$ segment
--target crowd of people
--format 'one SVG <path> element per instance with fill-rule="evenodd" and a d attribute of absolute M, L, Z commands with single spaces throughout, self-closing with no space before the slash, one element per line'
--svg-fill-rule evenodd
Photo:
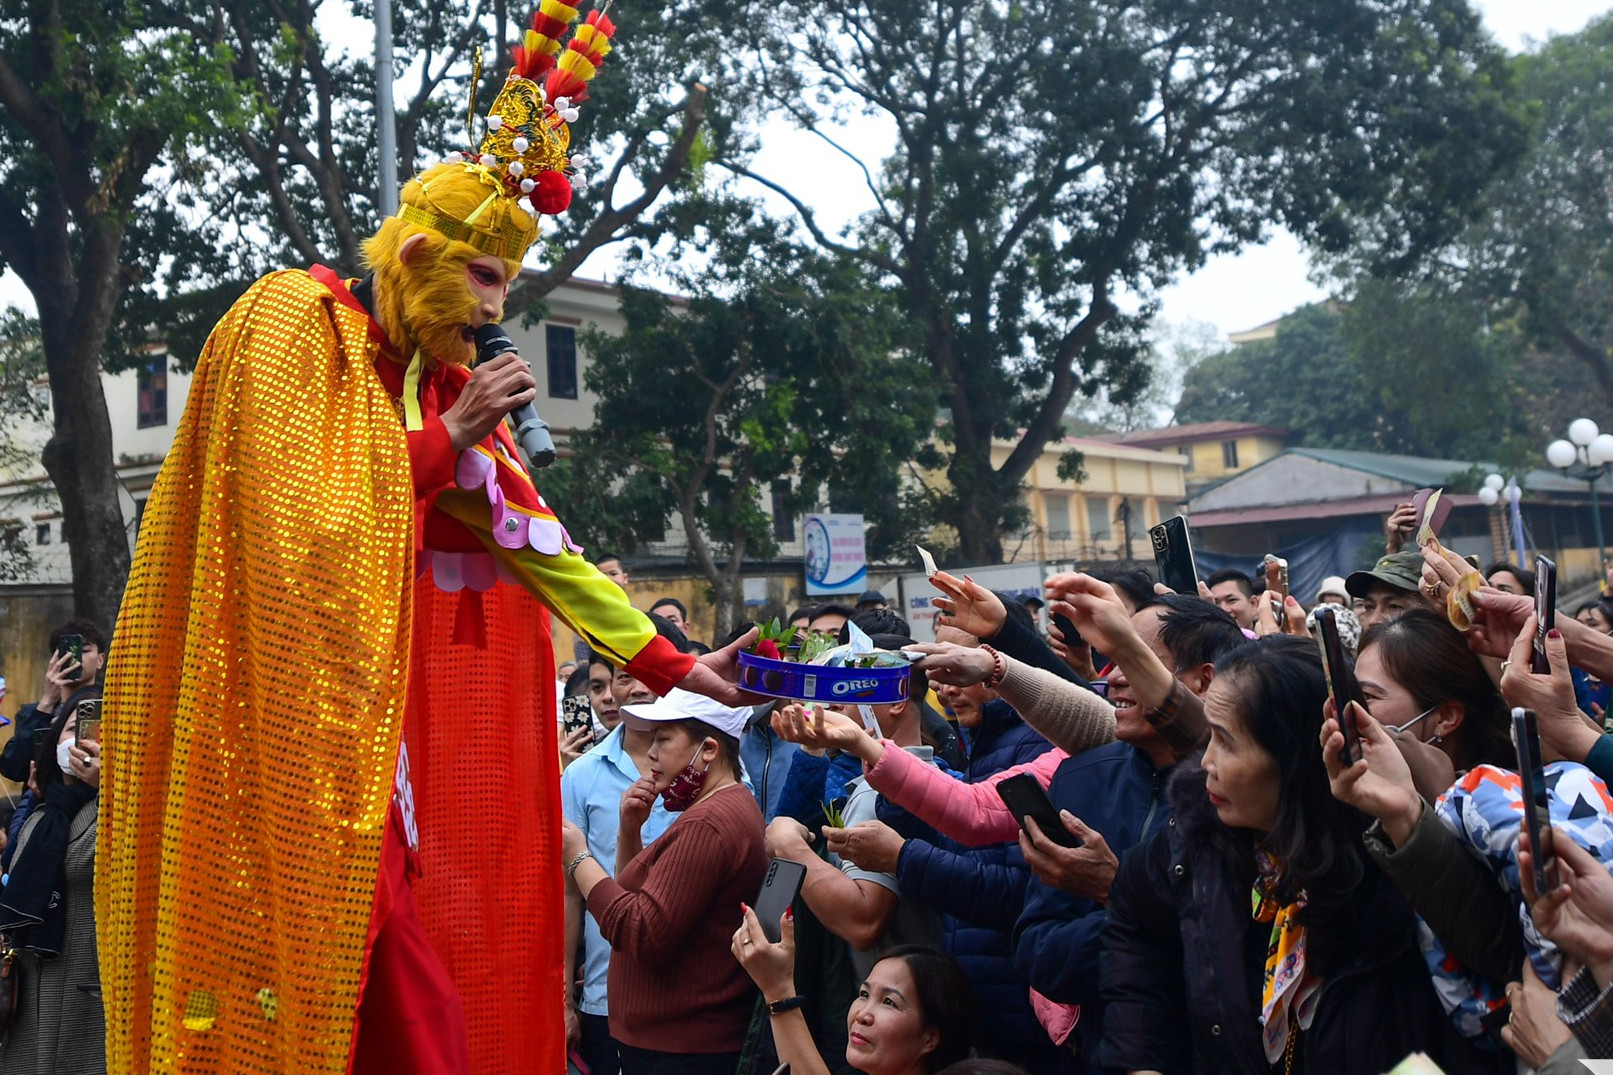
<path fill-rule="evenodd" d="M 872 1075 L 1127 1072 L 1385 1073 L 1417 1053 L 1445 1072 L 1578 1071 L 1577 1060 L 1613 1056 L 1613 741 L 1602 727 L 1613 666 L 1613 606 L 1601 598 L 1559 618 L 1546 637 L 1547 672 L 1531 667 L 1536 628 L 1533 573 L 1505 562 L 1487 568 L 1468 630 L 1452 626 L 1445 597 L 1475 566 L 1436 546 L 1391 551 L 1369 569 L 1325 580 L 1310 609 L 1238 572 L 1213 573 L 1194 596 L 1168 592 L 1145 572 L 1063 574 L 1048 580 L 1046 608 L 939 571 L 935 642 L 920 643 L 879 597 L 794 610 L 791 624 L 846 640 L 854 629 L 912 661 L 905 700 L 860 708 L 779 701 L 736 707 L 678 688 L 661 695 L 608 655 L 592 651 L 567 672 L 562 694 L 587 701 L 588 726 L 563 738 L 561 856 L 566 877 L 564 1024 L 574 1069 L 596 1075 L 860 1072 Z M 1 835 L 1 1073 L 105 1071 L 93 899 L 101 746 L 76 726 L 96 717 L 109 639 L 96 625 L 74 620 L 53 631 L 42 697 L 21 709 L 0 772 L 26 787 Z M 1510 731 L 1512 706 L 1534 711 L 1544 751 L 1556 889 L 1536 892 Z M 1312 631 L 1319 606 L 1332 607 L 1366 702 L 1338 713 Z M 753 905 L 772 863 L 799 864 L 800 892 L 776 923 L 762 921 Z M 650 620 L 668 645 L 692 652 L 683 605 L 659 600 Z M 1052 812 L 1034 817 L 998 789 L 1016 778 L 1042 787 Z M 1342 716 L 1358 729 L 1361 759 L 1344 761 Z"/>
<path fill-rule="evenodd" d="M 1167 592 L 1146 572 L 1064 574 L 1048 580 L 1047 607 L 937 572 L 936 642 L 920 643 L 875 593 L 857 604 L 798 608 L 789 622 L 846 640 L 854 626 L 881 649 L 912 656 L 908 698 L 895 704 L 822 706 L 781 701 L 735 708 L 679 691 L 660 699 L 597 652 L 578 665 L 565 690 L 588 697 L 597 726 L 561 775 L 568 883 L 566 1025 L 579 1067 L 592 1072 L 856 1072 L 885 1075 L 931 1072 L 1387 1072 L 1415 1055 L 1447 1072 L 1578 1071 L 1577 1059 L 1613 1056 L 1613 744 L 1602 727 L 1613 663 L 1610 603 L 1593 600 L 1547 634 L 1548 673 L 1530 669 L 1536 630 L 1532 572 L 1505 562 L 1485 568 L 1468 631 L 1452 626 L 1446 597 L 1477 566 L 1441 548 L 1392 547 L 1372 568 L 1326 579 L 1310 606 L 1233 570 L 1213 573 L 1193 596 Z M 1511 730 L 1514 705 L 1538 715 L 1560 887 L 1534 891 Z M 1365 703 L 1349 703 L 1362 758 L 1345 764 L 1341 724 L 1312 630 L 1321 605 L 1331 606 Z M 800 895 L 777 922 L 763 922 L 752 905 L 772 861 L 800 864 Z M 1055 815 L 1030 816 L 997 789 L 1016 777 L 1041 786 Z M 682 647 L 686 623 L 655 615 L 658 631 Z"/>

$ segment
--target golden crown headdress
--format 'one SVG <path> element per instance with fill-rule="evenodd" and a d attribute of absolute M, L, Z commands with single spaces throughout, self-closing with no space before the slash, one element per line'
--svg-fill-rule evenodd
<path fill-rule="evenodd" d="M 553 215 L 563 212 L 586 182 L 583 157 L 570 153 L 570 125 L 579 118 L 578 106 L 588 98 L 588 86 L 610 51 L 615 27 L 604 7 L 590 12 L 563 46 L 561 39 L 580 12 L 560 0 L 542 0 L 521 43 L 512 49 L 513 67 L 487 115 L 484 134 L 477 153 L 463 152 L 457 157 L 489 187 L 488 197 L 464 220 L 406 204 L 399 209 L 400 218 L 470 244 L 487 254 L 518 261 L 523 256 L 531 233 L 514 225 L 498 229 L 485 221 L 486 210 L 496 198 L 508 198 L 532 214 Z M 474 87 L 479 78 L 479 59 L 472 80 L 472 132 L 474 128 Z"/>

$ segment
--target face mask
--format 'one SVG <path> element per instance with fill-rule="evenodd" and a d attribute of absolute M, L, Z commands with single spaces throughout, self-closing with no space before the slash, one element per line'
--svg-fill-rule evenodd
<path fill-rule="evenodd" d="M 703 741 L 689 762 L 660 795 L 666 808 L 672 812 L 681 812 L 691 806 L 698 797 L 709 774 L 709 767 L 705 770 L 696 770 L 693 765 L 704 745 Z"/>
<path fill-rule="evenodd" d="M 56 760 L 59 768 L 64 775 L 77 778 L 77 774 L 72 771 L 70 763 L 70 750 L 73 744 L 71 740 L 58 743 L 56 750 Z"/>

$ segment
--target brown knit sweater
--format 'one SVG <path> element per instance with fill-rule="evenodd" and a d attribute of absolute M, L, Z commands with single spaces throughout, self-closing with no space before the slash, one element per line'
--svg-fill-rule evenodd
<path fill-rule="evenodd" d="M 602 879 L 589 893 L 587 903 L 612 951 L 608 980 L 611 1035 L 633 1047 L 676 1053 L 723 1053 L 740 1051 L 754 1004 L 755 987 L 730 952 L 731 937 L 741 920 L 741 903 L 754 903 L 766 871 L 763 818 L 754 798 L 742 785 L 723 789 L 688 809 L 614 879 Z"/>

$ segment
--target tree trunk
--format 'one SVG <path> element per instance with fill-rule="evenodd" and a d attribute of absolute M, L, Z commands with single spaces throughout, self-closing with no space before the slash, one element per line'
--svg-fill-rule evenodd
<path fill-rule="evenodd" d="M 1003 509 L 1017 484 L 1002 478 L 991 465 L 989 439 L 966 439 L 960 436 L 955 446 L 953 458 L 947 473 L 951 488 L 941 513 L 943 520 L 953 526 L 959 535 L 959 552 L 966 566 L 987 566 L 1001 563 L 1003 558 L 1002 525 Z M 1006 497 L 1003 490 L 1005 481 L 1010 490 Z"/>
<path fill-rule="evenodd" d="M 43 450 L 43 464 L 55 487 L 63 511 L 63 536 L 69 546 L 75 614 L 111 631 L 115 624 L 131 561 L 125 522 L 121 510 L 110 421 L 100 375 L 102 353 L 110 319 L 93 318 L 83 325 L 68 315 L 73 306 L 54 307 L 43 295 L 39 310 L 54 416 L 54 429 Z M 85 280 L 85 287 L 106 287 L 112 295 L 81 295 L 77 307 L 104 305 L 108 310 L 117 304 L 119 287 L 106 281 Z"/>

